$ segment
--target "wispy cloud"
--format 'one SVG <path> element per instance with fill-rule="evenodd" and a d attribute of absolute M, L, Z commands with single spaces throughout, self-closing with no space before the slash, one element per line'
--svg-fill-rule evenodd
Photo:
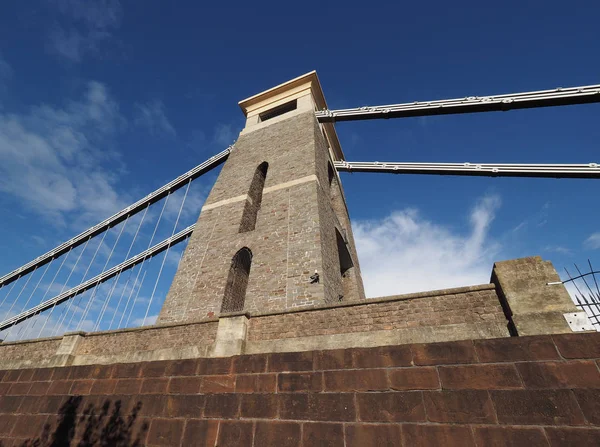
<path fill-rule="evenodd" d="M 143 324 L 147 326 L 148 325 L 153 325 L 155 324 L 158 317 L 158 315 L 150 315 L 145 318 L 144 317 L 134 318 L 132 326 L 142 326 Z"/>
<path fill-rule="evenodd" d="M 3 57 L 1 51 L 0 53 L 0 82 L 11 77 L 13 72 L 11 67 L 8 63 Z"/>
<path fill-rule="evenodd" d="M 113 31 L 120 26 L 123 13 L 122 7 L 119 0 L 99 0 L 91 2 L 83 0 L 51 0 L 51 4 L 55 7 L 60 14 L 60 19 L 55 24 L 49 35 L 48 50 L 73 62 L 80 62 L 87 53 L 97 52 L 102 44 L 113 37 Z"/>
<path fill-rule="evenodd" d="M 145 128 L 154 136 L 163 135 L 176 136 L 176 131 L 166 114 L 163 102 L 159 100 L 153 100 L 143 104 L 137 103 L 135 106 L 135 124 Z"/>
<path fill-rule="evenodd" d="M 239 132 L 235 132 L 232 125 L 228 124 L 219 124 L 215 129 L 213 141 L 224 149 L 228 146 L 232 144 L 236 138 Z"/>
<path fill-rule="evenodd" d="M 477 202 L 468 215 L 468 228 L 465 234 L 445 225 L 427 220 L 415 209 L 406 209 L 395 211 L 382 220 L 370 221 L 358 221 L 353 223 L 354 233 L 367 296 L 373 297 L 468 285 L 488 282 L 493 262 L 500 250 L 500 245 L 489 238 L 489 228 L 500 205 L 500 198 L 494 195 L 484 197 Z"/>
<path fill-rule="evenodd" d="M 584 242 L 584 246 L 589 249 L 600 249 L 600 232 L 598 232 L 591 234 Z"/>
<path fill-rule="evenodd" d="M 12 67 L 9 64 L 3 57 L 2 53 L 0 51 L 0 109 L 2 109 L 2 96 L 6 91 L 7 85 L 7 81 L 12 77 L 13 73 Z"/>
<path fill-rule="evenodd" d="M 96 82 L 88 82 L 82 99 L 67 102 L 62 108 L 43 105 L 33 107 L 25 114 L 0 114 L 0 191 L 13 196 L 34 211 L 43 215 L 55 224 L 63 223 L 66 213 L 75 212 L 80 223 L 88 223 L 108 216 L 127 204 L 115 189 L 116 177 L 113 169 L 103 169 L 103 163 L 109 160 L 113 168 L 118 161 L 110 151 L 105 149 L 114 134 L 125 123 L 117 104 L 103 84 Z"/>
<path fill-rule="evenodd" d="M 572 250 L 566 247 L 554 245 L 548 245 L 544 247 L 544 251 L 551 252 L 559 253 L 565 255 L 571 256 L 574 252 Z"/>

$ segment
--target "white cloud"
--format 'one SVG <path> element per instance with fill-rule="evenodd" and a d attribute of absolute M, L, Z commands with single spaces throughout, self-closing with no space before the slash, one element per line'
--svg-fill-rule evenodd
<path fill-rule="evenodd" d="M 13 72 L 11 67 L 2 56 L 1 52 L 0 55 L 0 81 L 1 81 L 10 77 L 11 77 Z"/>
<path fill-rule="evenodd" d="M 469 227 L 467 233 L 463 234 L 448 226 L 430 221 L 422 217 L 417 209 L 407 209 L 396 211 L 382 220 L 353 222 L 353 227 L 361 269 L 367 296 L 374 297 L 485 283 L 489 282 L 492 265 L 500 249 L 499 245 L 490 239 L 488 233 L 490 225 L 500 204 L 499 196 L 486 196 L 477 202 L 469 214 Z"/>
<path fill-rule="evenodd" d="M 179 264 L 183 254 L 185 247 L 184 243 L 181 243 L 176 246 L 171 246 L 167 254 L 166 264 L 172 267 L 177 268 Z"/>
<path fill-rule="evenodd" d="M 561 254 L 570 256 L 573 255 L 573 251 L 570 249 L 566 247 L 555 245 L 548 245 L 543 248 L 543 250 L 549 252 L 553 252 Z"/>
<path fill-rule="evenodd" d="M 101 44 L 112 38 L 113 29 L 119 28 L 123 13 L 119 0 L 97 0 L 92 2 L 83 0 L 53 0 L 52 3 L 61 15 L 61 19 L 69 24 L 64 26 L 57 22 L 49 35 L 48 47 L 51 51 L 74 62 L 80 62 L 86 54 L 98 51 Z"/>
<path fill-rule="evenodd" d="M 600 249 L 600 232 L 599 232 L 591 234 L 585 241 L 584 244 L 586 248 L 593 249 Z"/>
<path fill-rule="evenodd" d="M 189 184 L 191 185 L 186 197 L 185 192 L 186 187 L 181 188 L 180 190 L 170 196 L 166 205 L 163 217 L 170 220 L 175 221 L 180 212 L 178 229 L 181 229 L 183 222 L 187 222 L 191 218 L 197 219 L 201 209 L 209 193 L 209 188 L 199 182 Z M 185 198 L 185 203 L 182 202 Z"/>
<path fill-rule="evenodd" d="M 2 97 L 7 89 L 7 82 L 12 76 L 13 72 L 12 68 L 5 59 L 4 60 L 1 51 L 0 54 L 0 111 L 3 107 L 2 101 Z"/>
<path fill-rule="evenodd" d="M 34 211 L 45 216 L 55 223 L 62 223 L 67 213 L 73 212 L 79 223 L 84 224 L 103 218 L 126 205 L 114 188 L 116 181 L 114 165 L 118 162 L 106 148 L 115 132 L 123 125 L 124 120 L 120 114 L 117 103 L 111 98 L 105 86 L 97 82 L 88 82 L 84 96 L 80 100 L 68 102 L 64 107 L 53 107 L 46 105 L 32 107 L 29 112 L 21 115 L 5 113 L 0 115 L 0 192 L 10 194 Z M 103 169 L 103 163 L 109 159 L 114 169 Z"/>
<path fill-rule="evenodd" d="M 159 135 L 164 134 L 174 136 L 177 134 L 175 129 L 166 115 L 164 104 L 159 100 L 155 100 L 142 104 L 135 104 L 135 124 L 144 127 L 150 131 L 152 135 Z"/>
<path fill-rule="evenodd" d="M 155 324 L 158 317 L 158 315 L 150 315 L 145 318 L 145 323 L 144 321 L 144 317 L 135 318 L 131 326 L 134 327 L 145 325 L 146 326 Z"/>
<path fill-rule="evenodd" d="M 213 136 L 213 141 L 224 149 L 230 145 L 234 143 L 236 136 L 237 138 L 237 133 L 234 131 L 232 126 L 228 124 L 219 124 L 215 129 L 214 138 Z"/>

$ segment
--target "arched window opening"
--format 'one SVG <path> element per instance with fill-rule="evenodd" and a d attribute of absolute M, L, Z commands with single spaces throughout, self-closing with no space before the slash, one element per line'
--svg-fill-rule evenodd
<path fill-rule="evenodd" d="M 342 284 L 342 292 L 338 298 L 341 302 L 345 297 L 350 297 L 353 293 L 353 277 L 352 279 L 353 265 L 352 258 L 350 254 L 346 240 L 336 227 L 337 248 L 339 260 L 341 280 Z"/>
<path fill-rule="evenodd" d="M 335 177 L 335 173 L 332 165 L 330 161 L 328 164 L 328 180 L 330 191 L 333 186 L 333 184 Z"/>
<path fill-rule="evenodd" d="M 250 187 L 245 205 L 239 230 L 239 233 L 251 231 L 255 229 L 257 217 L 261 204 L 264 186 L 268 168 L 268 162 L 263 162 L 256 168 Z"/>
<path fill-rule="evenodd" d="M 328 166 L 329 194 L 330 203 L 334 213 L 338 219 L 338 220 L 344 230 L 349 223 L 348 221 L 346 209 L 344 202 L 339 181 L 334 168 L 329 161 Z"/>
<path fill-rule="evenodd" d="M 338 252 L 340 267 L 340 273 L 343 277 L 349 269 L 353 267 L 353 264 L 351 256 L 349 252 L 347 244 L 344 238 L 336 228 L 336 235 Z"/>
<path fill-rule="evenodd" d="M 244 309 L 246 292 L 252 260 L 252 252 L 245 246 L 235 254 L 232 260 L 228 276 L 223 300 L 221 308 L 221 313 L 234 312 L 242 311 Z"/>

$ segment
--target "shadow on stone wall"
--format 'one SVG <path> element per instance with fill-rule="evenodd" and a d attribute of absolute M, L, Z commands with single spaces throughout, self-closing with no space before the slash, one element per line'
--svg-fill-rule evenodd
<path fill-rule="evenodd" d="M 54 447 L 71 446 L 76 447 L 101 446 L 136 447 L 142 445 L 141 439 L 148 429 L 148 424 L 143 422 L 139 427 L 135 425 L 142 405 L 139 401 L 133 408 L 128 416 L 122 415 L 122 405 L 119 399 L 112 404 L 108 399 L 100 407 L 90 404 L 81 412 L 82 396 L 71 396 L 62 406 L 59 411 L 58 419 L 54 428 L 50 424 L 46 424 L 41 435 L 34 439 L 30 439 L 12 445 L 23 447 Z M 0 447 L 4 447 L 4 444 L 0 442 Z"/>

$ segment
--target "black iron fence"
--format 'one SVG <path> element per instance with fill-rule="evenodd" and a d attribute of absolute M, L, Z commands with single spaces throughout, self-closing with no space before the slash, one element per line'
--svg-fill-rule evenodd
<path fill-rule="evenodd" d="M 600 293 L 599 280 L 596 276 L 600 271 L 595 272 L 589 259 L 588 261 L 589 271 L 585 273 L 574 263 L 574 266 L 578 275 L 573 277 L 567 268 L 564 268 L 568 276 L 568 280 L 562 282 L 566 285 L 571 284 L 570 291 L 577 306 L 586 312 L 592 324 L 600 331 Z"/>

